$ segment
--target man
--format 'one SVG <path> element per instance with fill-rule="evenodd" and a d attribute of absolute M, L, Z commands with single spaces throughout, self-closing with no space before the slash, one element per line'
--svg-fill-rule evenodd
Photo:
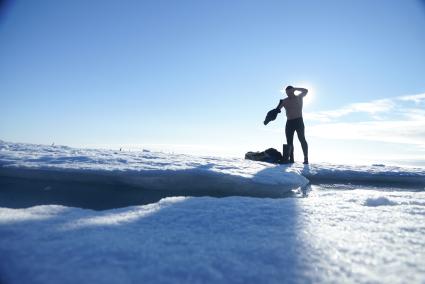
<path fill-rule="evenodd" d="M 287 86 L 285 90 L 288 98 L 281 100 L 277 108 L 276 108 L 279 113 L 283 106 L 286 112 L 287 120 L 285 130 L 286 138 L 288 146 L 288 150 L 290 157 L 290 162 L 294 163 L 293 149 L 294 150 L 293 144 L 293 140 L 295 131 L 301 144 L 304 156 L 304 164 L 308 164 L 308 146 L 307 142 L 305 138 L 304 129 L 304 124 L 302 116 L 303 98 L 308 94 L 308 90 L 304 88 L 295 88 L 291 86 Z M 295 92 L 301 92 L 297 95 L 295 95 Z"/>

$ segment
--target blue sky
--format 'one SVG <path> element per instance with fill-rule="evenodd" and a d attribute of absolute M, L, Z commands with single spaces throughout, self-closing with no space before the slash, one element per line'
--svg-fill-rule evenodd
<path fill-rule="evenodd" d="M 368 1 L 79 1 L 41 1 L 9 1 L 1 15 L 0 24 L 0 139 L 19 142 L 52 143 L 86 147 L 140 147 L 197 154 L 242 155 L 247 151 L 275 147 L 279 149 L 284 141 L 284 115 L 268 126 L 261 125 L 266 112 L 276 106 L 282 95 L 279 91 L 287 84 L 311 87 L 310 100 L 304 107 L 307 137 L 312 161 L 376 162 L 390 160 L 425 160 L 424 106 L 425 80 L 425 5 L 423 1 Z M 301 158 L 300 147 L 296 139 L 297 157 Z"/>

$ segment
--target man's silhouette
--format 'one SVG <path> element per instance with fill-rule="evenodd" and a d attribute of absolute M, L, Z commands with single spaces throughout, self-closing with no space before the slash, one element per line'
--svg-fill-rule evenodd
<path fill-rule="evenodd" d="M 280 101 L 280 102 L 277 108 L 279 111 L 283 106 L 285 108 L 287 119 L 285 130 L 286 138 L 288 146 L 288 150 L 290 157 L 290 162 L 293 163 L 294 161 L 293 151 L 294 149 L 293 144 L 294 132 L 296 131 L 299 140 L 301 144 L 304 156 L 304 164 L 308 164 L 308 146 L 307 142 L 305 138 L 304 129 L 304 124 L 302 116 L 303 99 L 307 94 L 308 90 L 304 88 L 295 88 L 291 86 L 287 86 L 285 90 L 288 97 Z M 296 90 L 301 94 L 295 95 Z"/>

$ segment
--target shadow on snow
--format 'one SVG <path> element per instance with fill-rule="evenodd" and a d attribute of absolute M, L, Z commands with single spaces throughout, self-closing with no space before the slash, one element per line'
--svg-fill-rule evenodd
<path fill-rule="evenodd" d="M 129 171 L 86 171 L 82 172 L 47 169 L 26 169 L 0 168 L 0 207 L 21 208 L 52 204 L 91 209 L 101 210 L 154 203 L 165 197 L 180 196 L 191 196 L 198 197 L 203 196 L 220 197 L 239 196 L 279 198 L 292 196 L 296 185 L 268 184 L 256 182 L 254 177 L 245 177 L 210 171 L 203 165 L 197 168 L 173 171 L 145 171 L 141 172 Z M 282 169 L 283 175 L 286 166 L 268 167 L 258 172 L 256 176 L 267 176 L 276 174 L 276 170 Z"/>

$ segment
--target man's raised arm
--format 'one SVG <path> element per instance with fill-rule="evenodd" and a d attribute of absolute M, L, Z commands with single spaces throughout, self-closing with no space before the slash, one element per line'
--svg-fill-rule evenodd
<path fill-rule="evenodd" d="M 301 93 L 297 96 L 303 97 L 307 95 L 308 91 L 308 89 L 304 88 L 295 88 L 294 87 L 295 91 L 300 91 Z"/>

